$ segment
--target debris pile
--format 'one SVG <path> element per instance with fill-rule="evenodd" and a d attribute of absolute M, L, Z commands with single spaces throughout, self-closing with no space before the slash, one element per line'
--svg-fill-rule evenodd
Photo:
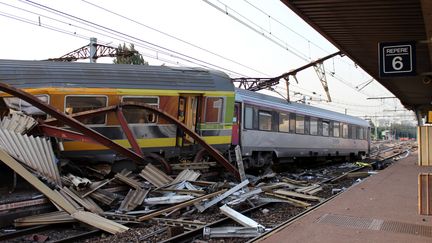
<path fill-rule="evenodd" d="M 181 231 L 203 228 L 205 237 L 210 238 L 226 236 L 245 237 L 255 236 L 268 230 L 264 226 L 236 211 L 233 207 L 246 204 L 253 206 L 268 202 L 281 202 L 300 207 L 308 207 L 322 199 L 314 195 L 322 189 L 319 184 L 312 185 L 304 181 L 285 178 L 277 182 L 266 182 L 276 177 L 273 172 L 256 179 L 244 173 L 240 150 L 236 148 L 236 158 L 241 179 L 241 183 L 200 181 L 201 172 L 189 168 L 202 168 L 202 164 L 188 168 L 177 166 L 182 169 L 176 176 L 168 175 L 150 162 L 136 171 L 123 170 L 117 174 L 99 165 L 87 165 L 80 173 L 60 167 L 49 138 L 31 136 L 24 134 L 35 125 L 31 120 L 19 115 L 4 118 L 1 124 L 0 133 L 0 160 L 32 185 L 54 204 L 58 211 L 15 219 L 15 227 L 21 227 L 79 221 L 113 234 L 124 232 L 130 229 L 124 224 L 135 224 L 151 222 L 172 227 L 181 227 Z M 233 219 L 241 227 L 219 228 L 211 228 L 205 227 L 208 222 L 192 220 L 187 215 L 205 212 L 218 207 L 221 213 Z M 25 121 L 24 126 L 10 126 L 15 118 Z"/>

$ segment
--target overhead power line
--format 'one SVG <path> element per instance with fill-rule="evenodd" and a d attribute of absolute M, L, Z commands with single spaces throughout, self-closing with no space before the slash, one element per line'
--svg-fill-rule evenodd
<path fill-rule="evenodd" d="M 130 18 L 98 5 L 85 0 L 82 0 L 82 2 L 86 3 L 92 6 L 100 9 L 127 20 L 144 27 L 164 35 L 181 42 L 198 49 L 202 51 L 206 52 L 223 59 L 236 64 L 240 66 L 261 74 L 263 75 L 270 76 L 270 75 L 251 67 L 245 65 L 239 62 L 227 57 L 221 55 L 217 53 L 192 43 L 184 40 L 175 36 L 162 31 L 145 24 L 142 23 Z"/>
<path fill-rule="evenodd" d="M 181 58 L 186 61 L 200 65 L 208 68 L 212 67 L 221 70 L 241 76 L 247 76 L 237 72 L 208 62 L 179 52 L 147 41 L 113 29 L 93 22 L 88 20 L 83 19 L 56 9 L 47 6 L 33 1 L 27 0 L 19 0 L 25 3 L 44 10 L 49 11 L 61 16 L 66 16 L 74 19 L 79 21 L 77 22 L 83 22 L 91 25 L 95 27 L 101 28 L 112 33 L 120 34 L 121 35 L 146 44 L 150 45 L 155 48 L 172 53 L 181 57 L 175 57 L 177 58 Z"/>
<path fill-rule="evenodd" d="M 290 47 L 287 43 L 280 43 L 284 41 L 278 39 L 278 41 L 277 41 L 269 37 L 268 32 L 266 35 L 266 31 L 262 28 L 261 27 L 262 31 L 259 30 L 255 28 L 249 24 L 245 22 L 231 14 L 226 10 L 223 9 L 218 6 L 207 0 L 203 0 L 204 2 L 223 13 L 232 18 L 243 25 L 260 35 L 272 42 L 301 59 L 308 62 L 308 58 L 294 51 L 294 48 Z M 243 18 L 257 26 L 254 22 L 243 16 L 227 5 L 223 3 L 220 4 L 224 4 L 226 8 L 231 10 L 236 13 Z"/>

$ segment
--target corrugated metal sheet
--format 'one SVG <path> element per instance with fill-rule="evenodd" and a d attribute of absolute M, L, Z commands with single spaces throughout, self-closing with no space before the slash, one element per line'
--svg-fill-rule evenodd
<path fill-rule="evenodd" d="M 148 190 L 138 189 L 136 190 L 130 190 L 122 202 L 118 210 L 122 212 L 126 212 L 130 211 L 134 209 L 138 206 L 142 204 L 144 200 L 148 193 Z"/>
<path fill-rule="evenodd" d="M 35 126 L 38 123 L 33 118 L 24 114 L 18 113 L 12 113 L 7 116 L 4 116 L 0 123 L 0 129 L 3 129 L 11 131 L 16 133 L 23 134 Z"/>
<path fill-rule="evenodd" d="M 0 147 L 2 148 L 12 156 L 24 163 L 31 168 L 56 184 L 61 186 L 61 180 L 54 153 L 51 144 L 47 139 L 19 134 L 8 130 L 0 129 Z"/>
<path fill-rule="evenodd" d="M 141 171 L 140 176 L 142 177 L 155 186 L 159 188 L 172 182 L 174 180 L 173 179 L 157 168 L 151 164 L 147 164 L 143 170 Z"/>
<path fill-rule="evenodd" d="M 177 177 L 173 180 L 171 184 L 175 184 L 184 181 L 195 181 L 201 175 L 200 173 L 193 170 L 185 169 L 177 175 Z"/>
<path fill-rule="evenodd" d="M 58 87 L 81 88 L 116 88 L 178 90 L 228 91 L 233 91 L 233 86 L 229 77 L 225 74 L 221 72 L 213 70 L 207 70 L 199 68 L 177 68 L 162 66 L 128 65 L 120 64 L 101 64 L 36 61 L 0 60 L 0 81 L 11 85 L 17 88 Z"/>

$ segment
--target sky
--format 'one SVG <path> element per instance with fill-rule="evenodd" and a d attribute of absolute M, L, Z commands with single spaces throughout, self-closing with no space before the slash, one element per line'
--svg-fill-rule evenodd
<path fill-rule="evenodd" d="M 120 44 L 132 43 L 150 65 L 157 65 L 199 67 L 218 69 L 225 72 L 232 78 L 244 77 L 261 78 L 275 77 L 313 61 L 338 51 L 335 47 L 294 13 L 279 0 L 185 0 L 181 1 L 169 0 L 31 0 L 0 0 L 0 31 L 2 38 L 0 49 L 0 59 L 41 60 L 58 57 L 88 44 L 90 36 L 97 38 L 98 43 L 116 47 Z M 384 116 L 395 121 L 406 120 L 415 120 L 411 112 L 405 112 L 398 99 L 370 99 L 375 97 L 394 96 L 375 80 L 363 88 L 372 78 L 348 58 L 338 56 L 323 62 L 332 102 L 327 102 L 327 97 L 314 69 L 310 68 L 297 74 L 298 84 L 294 78 L 290 77 L 290 101 L 304 100 L 312 105 L 359 117 L 372 116 L 374 122 Z M 279 84 L 274 90 L 278 92 L 262 91 L 268 94 L 281 97 L 287 93 L 285 84 Z M 112 63 L 112 59 L 102 57 L 98 62 Z"/>

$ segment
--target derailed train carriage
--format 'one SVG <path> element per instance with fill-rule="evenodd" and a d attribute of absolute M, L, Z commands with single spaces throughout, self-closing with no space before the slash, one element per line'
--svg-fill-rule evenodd
<path fill-rule="evenodd" d="M 357 118 L 305 105 L 289 103 L 278 98 L 243 90 L 235 89 L 229 77 L 223 72 L 193 68 L 177 68 L 162 66 L 142 66 L 110 64 L 67 63 L 32 61 L 0 60 L 0 73 L 1 81 L 26 91 L 67 114 L 72 114 L 96 109 L 131 101 L 157 107 L 200 135 L 205 141 L 223 153 L 227 152 L 233 145 L 240 145 L 247 167 L 263 166 L 273 161 L 283 162 L 300 157 L 360 156 L 368 154 L 369 138 L 368 123 Z M 125 118 L 142 151 L 154 153 L 166 159 L 195 155 L 201 148 L 194 140 L 182 131 L 156 114 L 142 109 L 128 109 L 123 111 Z M 113 162 L 121 159 L 104 146 L 80 141 L 60 140 L 62 155 L 67 158 L 80 160 Z M 120 126 L 115 114 L 109 113 L 88 118 L 80 119 L 83 123 L 121 145 L 131 147 Z M 44 119 L 46 115 L 31 105 L 15 97 L 4 97 L 8 107 Z"/>

